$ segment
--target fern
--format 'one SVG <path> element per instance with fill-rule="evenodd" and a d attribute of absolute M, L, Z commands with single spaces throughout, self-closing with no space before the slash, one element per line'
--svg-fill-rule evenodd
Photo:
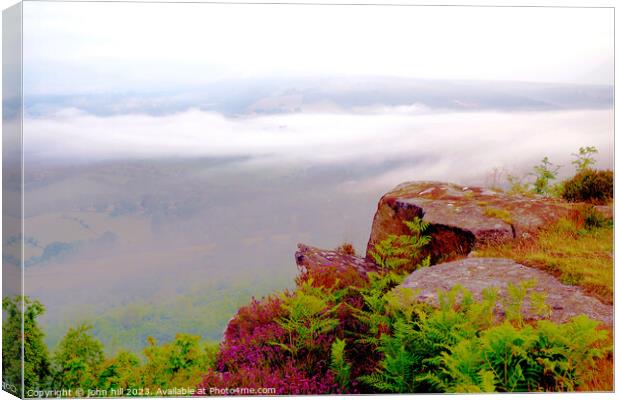
<path fill-rule="evenodd" d="M 414 392 L 414 366 L 417 360 L 414 354 L 406 348 L 412 333 L 411 325 L 401 319 L 397 319 L 394 328 L 393 336 L 387 335 L 381 336 L 380 343 L 378 347 L 384 357 L 380 364 L 381 369 L 380 372 L 361 377 L 361 381 L 370 385 L 383 392 L 409 393 Z"/>
<path fill-rule="evenodd" d="M 520 326 L 524 325 L 523 314 L 523 305 L 528 293 L 536 284 L 536 280 L 527 280 L 515 285 L 511 283 L 508 283 L 507 290 L 507 296 L 502 301 L 503 308 L 507 320 L 511 321 Z"/>
<path fill-rule="evenodd" d="M 338 320 L 328 316 L 334 311 L 334 307 L 330 307 L 327 299 L 311 294 L 307 294 L 303 290 L 299 290 L 292 296 L 287 298 L 283 306 L 286 311 L 286 316 L 281 318 L 277 319 L 278 324 L 287 332 L 288 343 L 272 343 L 290 353 L 295 358 L 301 349 L 305 349 L 311 351 L 316 348 L 316 341 L 319 335 L 333 330 L 338 324 Z"/>
<path fill-rule="evenodd" d="M 369 253 L 373 260 L 380 268 L 393 271 L 402 269 L 405 266 L 413 266 L 414 269 L 430 265 L 430 255 L 420 260 L 424 247 L 428 245 L 431 240 L 431 236 L 424 234 L 431 225 L 418 217 L 416 217 L 412 220 L 403 222 L 411 234 L 405 235 L 390 235 L 385 239 L 376 244 Z"/>
<path fill-rule="evenodd" d="M 347 389 L 350 383 L 351 365 L 345 360 L 345 351 L 346 341 L 337 338 L 332 344 L 331 349 L 331 360 L 330 369 L 335 373 L 335 379 L 339 386 L 343 391 Z"/>
<path fill-rule="evenodd" d="M 376 264 L 383 269 L 391 270 L 395 270 L 407 264 L 409 261 L 407 249 L 400 245 L 401 237 L 402 236 L 390 235 L 387 238 L 375 245 L 374 249 L 370 251 L 370 254 Z"/>
<path fill-rule="evenodd" d="M 377 293 L 369 299 L 365 319 L 390 324 L 388 331 L 375 339 L 376 346 L 382 357 L 377 368 L 373 373 L 360 377 L 360 381 L 381 392 L 396 393 L 433 392 L 450 392 L 455 393 L 505 391 L 555 391 L 576 390 L 582 383 L 592 380 L 597 361 L 612 351 L 607 331 L 597 329 L 598 323 L 584 316 L 577 317 L 565 324 L 557 324 L 547 320 L 542 320 L 533 325 L 526 325 L 523 320 L 523 306 L 528 297 L 533 309 L 548 313 L 544 293 L 530 293 L 536 282 L 526 281 L 509 287 L 507 298 L 500 300 L 506 311 L 506 321 L 498 324 L 494 310 L 498 302 L 498 290 L 491 288 L 484 290 L 482 300 L 475 302 L 470 292 L 460 286 L 438 293 L 439 307 L 433 310 L 426 310 L 410 298 L 414 294 L 399 288 L 385 292 L 382 299 Z"/>

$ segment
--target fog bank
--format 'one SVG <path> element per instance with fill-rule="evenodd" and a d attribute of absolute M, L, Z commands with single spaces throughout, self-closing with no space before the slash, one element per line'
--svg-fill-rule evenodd
<path fill-rule="evenodd" d="M 27 160 L 50 160 L 75 162 L 133 158 L 190 157 L 249 157 L 255 162 L 267 163 L 344 164 L 350 163 L 374 164 L 392 160 L 409 161 L 416 165 L 403 167 L 372 179 L 383 184 L 397 183 L 405 177 L 421 179 L 466 180 L 479 178 L 494 168 L 514 169 L 537 162 L 544 156 L 570 169 L 570 154 L 582 146 L 596 146 L 600 151 L 598 158 L 600 167 L 611 167 L 613 159 L 613 110 L 590 110 L 539 112 L 466 112 L 440 113 L 416 106 L 409 108 L 384 108 L 371 114 L 325 113 L 284 114 L 229 118 L 217 113 L 192 110 L 165 116 L 133 114 L 106 117 L 96 116 L 74 109 L 66 109 L 48 116 L 27 119 L 24 124 L 24 147 Z"/>

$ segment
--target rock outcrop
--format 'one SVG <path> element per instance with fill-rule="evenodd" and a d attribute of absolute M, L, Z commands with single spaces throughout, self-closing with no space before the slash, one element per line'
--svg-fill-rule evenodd
<path fill-rule="evenodd" d="M 299 269 L 303 273 L 316 268 L 333 268 L 336 272 L 341 269 L 351 266 L 355 267 L 360 274 L 364 276 L 369 272 L 377 270 L 377 266 L 373 263 L 363 258 L 346 254 L 332 250 L 324 250 L 302 244 L 298 244 L 298 250 L 295 254 L 295 259 Z"/>
<path fill-rule="evenodd" d="M 484 188 L 462 186 L 448 183 L 432 182 L 410 182 L 401 184 L 381 198 L 373 222 L 371 234 L 367 247 L 367 258 L 370 259 L 368 252 L 376 244 L 391 234 L 409 234 L 403 221 L 419 217 L 431 224 L 428 233 L 433 237 L 429 249 L 432 263 L 451 260 L 466 256 L 478 245 L 490 243 L 499 243 L 528 235 L 538 229 L 572 213 L 572 206 L 564 202 L 546 198 L 531 198 L 504 194 Z"/>
<path fill-rule="evenodd" d="M 534 279 L 536 283 L 532 290 L 537 292 L 546 293 L 546 303 L 551 309 L 550 319 L 556 322 L 564 322 L 577 315 L 584 314 L 609 326 L 613 326 L 613 306 L 604 304 L 598 300 L 583 293 L 580 288 L 562 284 L 555 278 L 539 270 L 521 265 L 509 259 L 485 258 L 468 258 L 417 270 L 410 274 L 402 284 L 403 287 L 418 289 L 417 299 L 438 305 L 437 291 L 450 289 L 456 285 L 460 285 L 472 292 L 474 298 L 481 299 L 483 288 L 494 287 L 499 290 L 499 299 L 505 297 L 509 282 L 516 285 L 521 282 Z M 527 300 L 524 304 L 524 316 L 529 319 L 535 316 Z M 503 314 L 503 308 L 499 304 L 496 309 L 497 314 Z"/>
<path fill-rule="evenodd" d="M 476 298 L 481 298 L 483 289 L 491 286 L 499 289 L 499 298 L 505 298 L 508 285 L 534 279 L 536 286 L 531 290 L 547 294 L 546 303 L 551 309 L 551 320 L 558 322 L 564 322 L 577 315 L 584 314 L 609 326 L 613 325 L 613 307 L 585 294 L 580 288 L 563 284 L 552 276 L 540 270 L 521 265 L 509 259 L 467 257 L 478 245 L 497 244 L 524 237 L 564 217 L 576 217 L 578 212 L 572 204 L 557 200 L 539 197 L 534 198 L 509 195 L 482 188 L 435 182 L 408 182 L 400 185 L 382 197 L 375 214 L 365 259 L 333 250 L 324 250 L 300 244 L 295 256 L 297 264 L 303 274 L 315 268 L 324 272 L 333 270 L 334 274 L 343 273 L 352 266 L 365 278 L 369 272 L 378 268 L 368 253 L 374 245 L 392 234 L 398 235 L 410 233 L 403 222 L 419 217 L 430 224 L 427 233 L 431 235 L 431 243 L 427 246 L 433 266 L 416 270 L 407 277 L 401 286 L 419 289 L 418 300 L 437 304 L 437 290 L 448 290 L 457 285 L 467 288 Z M 599 206 L 597 210 L 606 216 L 613 217 L 611 207 Z M 535 317 L 527 300 L 524 305 L 525 318 Z M 503 309 L 499 304 L 496 311 L 501 316 Z"/>

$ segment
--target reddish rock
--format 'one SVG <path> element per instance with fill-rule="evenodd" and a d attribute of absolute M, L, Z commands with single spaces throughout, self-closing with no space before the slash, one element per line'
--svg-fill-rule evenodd
<path fill-rule="evenodd" d="M 377 267 L 375 264 L 363 258 L 331 250 L 324 250 L 302 244 L 298 244 L 298 250 L 295 254 L 295 260 L 302 274 L 314 268 L 334 268 L 335 272 L 339 270 L 353 266 L 361 275 L 366 276 L 366 272 L 376 271 Z"/>
<path fill-rule="evenodd" d="M 486 258 L 467 258 L 460 260 L 436 265 L 414 271 L 403 281 L 402 286 L 419 290 L 416 298 L 434 305 L 438 305 L 437 291 L 450 289 L 456 285 L 460 285 L 470 291 L 476 299 L 481 300 L 483 288 L 492 287 L 499 289 L 498 299 L 505 298 L 509 282 L 516 285 L 521 282 L 533 279 L 537 282 L 532 290 L 536 292 L 547 293 L 546 303 L 551 309 L 550 319 L 556 322 L 565 322 L 574 316 L 584 314 L 593 319 L 598 320 L 609 326 L 613 326 L 613 306 L 604 304 L 597 299 L 584 294 L 580 288 L 563 284 L 552 276 L 537 269 L 526 267 L 508 259 Z M 537 318 L 527 301 L 524 304 L 524 316 L 528 319 Z M 498 304 L 495 311 L 498 315 L 503 315 L 502 305 Z"/>
<path fill-rule="evenodd" d="M 510 195 L 478 187 L 470 187 L 447 183 L 433 182 L 408 182 L 400 185 L 382 197 L 374 217 L 370 239 L 367 248 L 367 258 L 370 259 L 368 252 L 377 243 L 391 234 L 401 235 L 409 233 L 402 221 L 420 217 L 431 225 L 428 232 L 433 237 L 429 249 L 432 263 L 450 260 L 466 256 L 478 245 L 488 243 L 499 243 L 529 234 L 564 217 L 571 215 L 573 207 L 568 203 L 554 199 L 538 197 L 533 198 Z"/>

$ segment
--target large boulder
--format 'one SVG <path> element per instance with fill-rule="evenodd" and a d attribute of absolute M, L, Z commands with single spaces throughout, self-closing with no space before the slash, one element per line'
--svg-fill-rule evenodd
<path fill-rule="evenodd" d="M 431 267 L 418 269 L 409 275 L 401 286 L 420 290 L 417 294 L 417 299 L 428 302 L 434 305 L 438 304 L 438 290 L 448 290 L 456 285 L 460 285 L 472 292 L 474 298 L 481 299 L 483 288 L 494 287 L 499 290 L 499 299 L 505 298 L 509 282 L 517 286 L 520 282 L 535 280 L 535 287 L 531 290 L 547 294 L 546 302 L 551 310 L 550 319 L 557 322 L 564 322 L 577 315 L 584 314 L 593 319 L 598 320 L 609 326 L 613 326 L 613 306 L 604 304 L 597 299 L 584 294 L 580 288 L 563 284 L 554 277 L 539 270 L 521 265 L 509 259 L 487 258 L 466 258 L 461 260 L 435 265 Z M 528 319 L 537 317 L 532 310 L 527 300 L 524 304 L 524 316 Z M 495 310 L 499 315 L 503 314 L 503 307 L 499 303 Z"/>
<path fill-rule="evenodd" d="M 574 212 L 571 204 L 558 200 L 540 197 L 529 197 L 509 195 L 488 189 L 437 182 L 408 182 L 400 185 L 383 196 L 379 202 L 373 221 L 371 234 L 367 248 L 367 258 L 371 259 L 368 253 L 379 242 L 391 234 L 401 235 L 409 233 L 403 221 L 419 217 L 431 224 L 428 233 L 433 237 L 429 249 L 432 263 L 447 261 L 466 256 L 478 245 L 492 243 L 499 243 L 525 236 Z"/>

